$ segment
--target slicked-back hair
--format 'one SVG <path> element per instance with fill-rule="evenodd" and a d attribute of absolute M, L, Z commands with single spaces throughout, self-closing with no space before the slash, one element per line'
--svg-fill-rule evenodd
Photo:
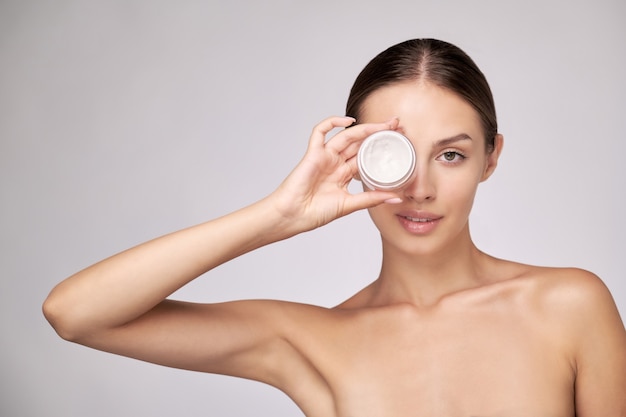
<path fill-rule="evenodd" d="M 363 104 L 370 94 L 383 87 L 402 82 L 413 81 L 425 81 L 455 93 L 473 107 L 479 115 L 485 138 L 486 148 L 489 153 L 494 149 L 495 137 L 498 131 L 495 106 L 491 90 L 483 73 L 469 56 L 459 48 L 447 42 L 434 39 L 412 39 L 395 45 L 380 53 L 367 64 L 357 77 L 351 89 L 346 108 L 346 115 L 356 118 L 358 124 Z"/>

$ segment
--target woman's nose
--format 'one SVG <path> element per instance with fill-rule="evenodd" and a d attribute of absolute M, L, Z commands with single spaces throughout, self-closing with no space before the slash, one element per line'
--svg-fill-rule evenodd
<path fill-rule="evenodd" d="M 433 179 L 427 168 L 416 168 L 412 180 L 405 185 L 404 190 L 404 195 L 409 199 L 418 202 L 433 200 L 436 195 L 436 190 L 432 179 Z"/>

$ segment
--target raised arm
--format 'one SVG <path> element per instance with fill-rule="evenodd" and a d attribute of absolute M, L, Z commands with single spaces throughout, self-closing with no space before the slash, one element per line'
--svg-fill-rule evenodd
<path fill-rule="evenodd" d="M 396 197 L 393 193 L 368 192 L 351 195 L 346 188 L 356 172 L 354 157 L 362 140 L 376 130 L 396 128 L 396 119 L 386 123 L 361 125 L 345 129 L 327 141 L 326 136 L 332 129 L 346 127 L 354 121 L 349 118 L 335 117 L 327 119 L 314 128 L 307 151 L 303 159 L 276 191 L 264 199 L 240 210 L 217 219 L 152 240 L 104 260 L 68 278 L 53 289 L 43 305 L 44 314 L 61 337 L 99 349 L 170 366 L 263 379 L 262 371 L 250 371 L 247 366 L 278 339 L 281 328 L 280 302 L 261 307 L 260 302 L 239 302 L 209 305 L 192 304 L 165 300 L 170 294 L 202 274 L 227 261 L 254 249 L 320 226 L 356 210 L 376 205 Z"/>

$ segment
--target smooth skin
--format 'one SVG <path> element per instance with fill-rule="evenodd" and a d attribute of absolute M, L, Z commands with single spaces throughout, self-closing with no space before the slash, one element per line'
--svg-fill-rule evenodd
<path fill-rule="evenodd" d="M 467 222 L 478 185 L 494 172 L 502 147 L 503 137 L 497 136 L 495 149 L 488 153 L 476 111 L 456 95 L 426 82 L 414 81 L 380 88 L 366 100 L 360 122 L 327 139 L 329 131 L 351 125 L 354 119 L 332 116 L 314 128 L 305 157 L 273 194 L 229 215 L 142 244 L 96 264 L 59 283 L 44 303 L 44 313 L 61 337 L 90 347 L 172 367 L 237 376 L 271 384 L 289 395 L 308 417 L 626 417 L 626 332 L 612 297 L 599 278 L 583 270 L 534 267 L 497 259 L 478 251 L 471 239 Z M 215 304 L 196 304 L 167 299 L 173 292 L 212 268 L 254 249 L 314 229 L 359 209 L 368 209 L 382 237 L 383 261 L 379 278 L 345 302 L 332 309 L 279 301 L 239 301 Z M 362 141 L 370 134 L 383 129 L 399 130 L 413 142 L 418 157 L 416 177 L 399 192 L 368 191 L 351 195 L 346 187 L 357 174 L 355 156 Z"/>

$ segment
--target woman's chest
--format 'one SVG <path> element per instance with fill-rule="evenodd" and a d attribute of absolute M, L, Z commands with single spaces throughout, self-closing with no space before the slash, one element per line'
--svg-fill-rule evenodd
<path fill-rule="evenodd" d="M 429 315 L 413 314 L 401 311 L 394 314 L 358 318 L 343 330 L 342 334 L 335 337 L 322 370 L 334 394 L 339 415 L 348 417 L 421 416 L 508 417 L 573 416 L 573 389 L 574 377 L 571 365 L 558 343 L 554 343 L 543 325 L 509 314 L 494 315 L 470 313 L 457 316 L 449 314 Z"/>

